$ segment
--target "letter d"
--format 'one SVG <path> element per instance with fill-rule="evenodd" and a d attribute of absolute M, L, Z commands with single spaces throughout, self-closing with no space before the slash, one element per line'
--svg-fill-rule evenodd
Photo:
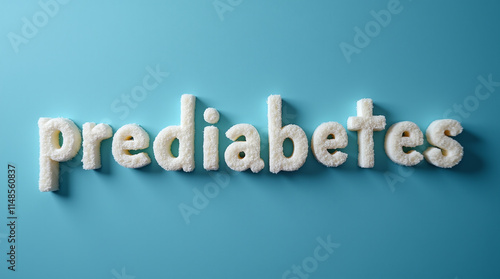
<path fill-rule="evenodd" d="M 190 172 L 194 170 L 195 165 L 194 156 L 194 128 L 195 105 L 196 97 L 192 95 L 183 95 L 181 98 L 181 126 L 170 126 L 163 129 L 154 140 L 153 147 L 155 157 L 159 165 L 166 170 L 178 170 L 182 169 L 186 172 Z M 171 151 L 172 142 L 177 138 L 179 141 L 179 152 L 178 157 L 174 157 Z"/>

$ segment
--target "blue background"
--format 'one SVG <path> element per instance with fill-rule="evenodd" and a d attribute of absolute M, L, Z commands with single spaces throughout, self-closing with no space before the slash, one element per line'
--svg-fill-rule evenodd
<path fill-rule="evenodd" d="M 362 29 L 374 18 L 369 12 L 387 9 L 388 1 L 301 1 L 297 0 L 245 1 L 219 16 L 212 1 L 74 1 L 59 6 L 59 11 L 16 52 L 7 35 L 12 31 L 20 36 L 24 16 L 29 20 L 42 9 L 38 2 L 0 1 L 0 114 L 1 118 L 0 161 L 4 176 L 0 193 L 0 278 L 279 278 L 294 265 L 302 265 L 318 245 L 317 236 L 340 245 L 308 275 L 312 278 L 500 278 L 500 195 L 498 130 L 500 86 L 485 101 L 472 102 L 479 75 L 500 81 L 500 1 L 401 1 L 402 12 L 392 15 L 391 21 L 348 63 L 339 46 L 342 42 L 353 44 L 356 25 Z M 439 169 L 424 161 L 414 168 L 399 167 L 386 156 L 383 147 L 384 132 L 375 132 L 375 169 L 357 168 L 357 134 L 349 131 L 348 161 L 339 168 L 327 168 L 317 162 L 310 151 L 305 165 L 298 172 L 271 174 L 268 166 L 266 98 L 271 94 L 281 94 L 284 101 L 284 124 L 294 123 L 302 126 L 309 138 L 320 123 L 334 120 L 346 127 L 347 117 L 356 115 L 356 100 L 372 97 L 375 104 L 374 114 L 385 114 L 388 126 L 403 120 L 413 121 L 424 131 L 433 120 L 440 119 L 455 104 L 477 105 L 461 121 L 465 131 L 456 138 L 466 149 L 462 162 L 452 169 Z M 115 131 L 124 124 L 139 123 L 152 137 L 148 153 L 154 162 L 141 169 L 126 169 L 115 162 L 111 154 L 111 139 L 102 142 L 102 170 L 88 171 L 81 169 L 81 153 L 71 161 L 61 164 L 61 191 L 41 194 L 38 189 L 38 117 L 67 117 L 81 127 L 84 122 L 109 123 Z M 163 127 L 179 124 L 181 94 L 196 94 L 196 170 L 192 173 L 163 171 L 153 158 L 152 141 Z M 251 123 L 259 130 L 265 169 L 259 173 L 227 171 L 222 155 L 229 142 L 223 133 L 236 123 Z M 207 125 L 202 119 L 205 107 L 215 107 L 221 112 L 220 131 L 221 170 L 214 175 L 202 168 L 202 130 Z M 6 163 L 16 164 L 18 177 L 17 210 L 17 272 L 7 270 L 7 193 Z M 157 67 L 171 74 L 125 113 L 117 108 L 128 106 L 121 100 L 148 75 L 146 67 Z M 187 225 L 178 207 L 182 203 L 192 206 L 195 191 L 229 178 L 229 182 Z M 424 151 L 428 143 L 416 149 Z"/>

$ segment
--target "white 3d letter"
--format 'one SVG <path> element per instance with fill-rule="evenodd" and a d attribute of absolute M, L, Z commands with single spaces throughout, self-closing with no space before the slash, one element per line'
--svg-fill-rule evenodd
<path fill-rule="evenodd" d="M 219 166 L 219 154 L 218 156 L 219 148 L 218 149 L 219 141 L 219 129 L 214 126 L 204 127 L 203 153 L 203 165 L 205 170 L 218 170 Z M 207 108 L 204 113 L 204 119 L 207 123 L 212 124 L 216 124 L 219 120 L 220 116 L 217 110 L 213 108 Z"/>
<path fill-rule="evenodd" d="M 459 122 L 451 119 L 445 119 L 443 120 L 434 120 L 429 126 L 426 131 L 426 135 L 428 142 L 437 147 L 429 147 L 424 153 L 425 159 L 430 163 L 438 167 L 445 168 L 450 168 L 458 164 L 461 160 L 463 156 L 463 147 L 456 141 L 450 138 L 450 136 L 456 136 L 464 130 Z"/>
<path fill-rule="evenodd" d="M 194 153 L 194 145 L 195 125 L 194 121 L 195 113 L 195 108 L 196 96 L 186 94 L 181 97 L 181 126 L 170 126 L 163 129 L 157 136 L 153 144 L 154 154 L 159 165 L 166 170 L 178 170 L 182 169 L 186 172 L 190 172 L 194 170 L 195 166 Z M 179 141 L 179 150 L 178 157 L 174 157 L 171 151 L 171 146 L 176 137 Z"/>
<path fill-rule="evenodd" d="M 113 137 L 112 148 L 112 153 L 116 161 L 121 165 L 128 168 L 139 168 L 148 165 L 151 161 L 147 153 L 143 152 L 136 154 L 130 154 L 129 150 L 138 150 L 148 148 L 150 139 L 148 133 L 143 128 L 136 124 L 127 124 L 118 129 Z"/>
<path fill-rule="evenodd" d="M 39 189 L 41 192 L 56 191 L 59 189 L 59 162 L 67 161 L 73 158 L 79 151 L 81 144 L 81 135 L 79 129 L 71 120 L 63 118 L 40 118 L 38 122 L 40 141 L 40 166 Z M 59 136 L 61 132 L 63 139 L 62 147 L 59 143 Z"/>
<path fill-rule="evenodd" d="M 283 170 L 286 171 L 294 171 L 299 169 L 306 161 L 308 150 L 308 141 L 304 131 L 299 126 L 291 124 L 282 127 L 282 100 L 280 95 L 272 95 L 268 97 L 268 116 L 269 150 L 269 157 L 270 171 L 273 173 L 277 173 Z M 283 143 L 287 138 L 291 139 L 294 146 L 292 155 L 289 157 L 285 157 L 283 150 Z"/>
<path fill-rule="evenodd" d="M 346 153 L 338 151 L 331 153 L 327 150 L 330 149 L 345 148 L 348 143 L 348 139 L 347 134 L 343 126 L 336 122 L 326 122 L 328 123 L 323 123 L 317 127 L 313 134 L 311 142 L 311 147 L 314 155 L 317 160 L 324 165 L 330 167 L 335 167 L 339 166 L 345 162 L 348 156 Z M 328 138 L 331 134 L 332 138 Z"/>
<path fill-rule="evenodd" d="M 358 131 L 358 150 L 359 148 L 358 163 L 359 167 L 366 168 L 373 168 L 374 164 L 374 150 L 373 131 L 380 131 L 384 129 L 386 124 L 385 116 L 373 116 L 373 101 L 370 99 L 362 99 L 357 102 L 357 117 L 349 117 L 347 124 L 348 130 L 354 131 Z"/>
<path fill-rule="evenodd" d="M 414 122 L 404 121 L 392 125 L 387 131 L 385 139 L 385 150 L 388 157 L 395 163 L 406 166 L 414 166 L 423 160 L 423 155 L 420 153 L 414 150 L 409 151 L 408 153 L 404 152 L 402 147 L 415 147 L 423 144 L 423 134 L 419 128 Z"/>
<path fill-rule="evenodd" d="M 231 140 L 236 141 L 241 136 L 245 136 L 246 141 L 239 142 L 241 141 L 231 143 L 227 148 L 225 152 L 225 160 L 227 164 L 232 170 L 239 171 L 244 171 L 250 168 L 253 173 L 257 173 L 264 168 L 264 162 L 260 157 L 260 137 L 255 127 L 249 124 L 237 124 L 232 127 L 226 132 L 226 136 Z"/>
<path fill-rule="evenodd" d="M 88 170 L 97 169 L 101 168 L 101 160 L 100 145 L 102 140 L 110 138 L 112 135 L 112 130 L 110 126 L 106 124 L 97 124 L 88 122 L 88 123 L 83 124 L 83 156 L 82 160 L 83 164 L 83 169 Z"/>

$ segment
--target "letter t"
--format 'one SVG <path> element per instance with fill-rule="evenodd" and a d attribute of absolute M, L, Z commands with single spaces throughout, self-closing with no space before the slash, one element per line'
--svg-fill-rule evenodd
<path fill-rule="evenodd" d="M 370 99 L 362 99 L 357 102 L 357 117 L 349 117 L 347 123 L 348 130 L 353 131 L 358 131 L 358 149 L 359 147 L 358 164 L 360 168 L 374 168 L 374 148 L 373 131 L 380 131 L 385 129 L 386 121 L 384 116 L 373 116 L 373 101 Z"/>

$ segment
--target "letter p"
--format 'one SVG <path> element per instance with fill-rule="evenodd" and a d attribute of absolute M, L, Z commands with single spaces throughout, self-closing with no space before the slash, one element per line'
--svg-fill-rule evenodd
<path fill-rule="evenodd" d="M 76 125 L 71 120 L 63 118 L 40 118 L 38 122 L 40 139 L 40 167 L 39 188 L 41 192 L 56 191 L 59 189 L 59 162 L 67 161 L 73 158 L 78 152 L 80 148 L 82 139 L 80 131 Z M 59 142 L 59 135 L 62 134 L 63 142 L 62 147 Z"/>

